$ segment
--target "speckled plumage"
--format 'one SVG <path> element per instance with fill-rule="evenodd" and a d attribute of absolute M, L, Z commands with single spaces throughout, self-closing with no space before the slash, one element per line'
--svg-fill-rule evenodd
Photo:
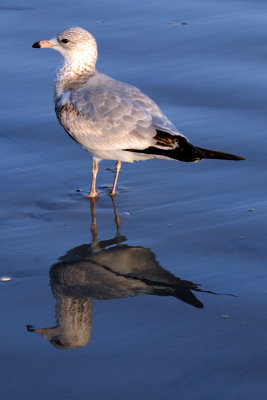
<path fill-rule="evenodd" d="M 61 95 L 54 98 L 58 117 L 60 122 L 68 133 L 87 150 L 100 159 L 112 159 L 129 162 L 144 158 L 144 155 L 127 151 L 126 149 L 142 150 L 148 147 L 157 145 L 156 134 L 158 129 L 179 134 L 177 130 L 161 112 L 154 102 L 135 87 L 116 81 L 96 70 L 80 88 L 76 80 L 70 90 L 64 90 Z"/>
<path fill-rule="evenodd" d="M 48 41 L 36 42 L 32 47 L 49 47 L 58 51 L 64 56 L 64 61 L 57 70 L 54 91 L 55 110 L 60 123 L 69 135 L 93 156 L 93 178 L 89 197 L 95 197 L 97 193 L 95 187 L 96 176 L 98 169 L 98 162 L 102 159 L 108 159 L 117 160 L 116 169 L 116 175 L 111 194 L 115 194 L 115 189 L 121 161 L 131 162 L 151 158 L 166 158 L 194 162 L 206 158 L 217 158 L 240 159 L 242 158 L 199 148 L 192 145 L 187 140 L 168 119 L 151 99 L 135 87 L 115 80 L 99 72 L 95 68 L 97 57 L 97 48 L 96 41 L 90 33 L 81 28 L 73 27 L 60 32 L 57 37 Z"/>

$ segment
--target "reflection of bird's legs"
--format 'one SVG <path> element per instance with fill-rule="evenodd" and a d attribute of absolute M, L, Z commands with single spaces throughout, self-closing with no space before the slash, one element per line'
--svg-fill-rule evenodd
<path fill-rule="evenodd" d="M 115 190 L 118 178 L 119 173 L 121 166 L 121 161 L 117 161 L 116 166 L 116 172 L 114 181 L 112 189 L 110 193 L 111 196 L 114 196 L 115 194 Z"/>
<path fill-rule="evenodd" d="M 92 237 L 92 242 L 96 242 L 97 240 L 97 227 L 96 220 L 95 209 L 95 205 L 97 201 L 97 199 L 95 198 L 90 198 L 91 217 L 92 219 L 91 231 Z"/>
<path fill-rule="evenodd" d="M 119 238 L 120 238 L 120 217 L 117 212 L 117 204 L 116 204 L 114 196 L 112 196 L 112 200 L 114 208 L 115 221 L 117 230 L 117 234 L 116 237 Z"/>
<path fill-rule="evenodd" d="M 85 197 L 94 198 L 97 196 L 97 192 L 95 187 L 96 185 L 96 178 L 98 170 L 98 164 L 100 160 L 97 158 L 93 158 L 92 176 L 91 188 L 90 193 Z"/>

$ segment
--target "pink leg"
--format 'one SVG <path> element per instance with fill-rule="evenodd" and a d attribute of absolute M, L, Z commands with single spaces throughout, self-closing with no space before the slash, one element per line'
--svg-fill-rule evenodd
<path fill-rule="evenodd" d="M 110 193 L 111 196 L 115 195 L 115 191 L 118 178 L 119 173 L 121 166 L 121 161 L 117 161 L 116 166 L 116 173 L 112 189 Z"/>
<path fill-rule="evenodd" d="M 92 176 L 91 188 L 90 193 L 85 197 L 93 198 L 97 196 L 97 192 L 95 187 L 96 185 L 96 178 L 98 170 L 98 167 L 99 159 L 95 158 L 93 158 Z"/>

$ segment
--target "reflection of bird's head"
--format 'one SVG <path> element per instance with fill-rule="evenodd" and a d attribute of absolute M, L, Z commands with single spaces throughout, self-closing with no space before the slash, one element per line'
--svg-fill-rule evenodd
<path fill-rule="evenodd" d="M 91 334 L 92 314 L 92 299 L 78 299 L 72 296 L 66 296 L 62 293 L 57 297 L 56 314 L 58 325 L 54 327 L 35 329 L 31 326 L 27 326 L 27 330 L 31 332 L 37 332 L 48 340 L 55 347 L 63 349 L 72 349 L 86 346 L 89 343 Z"/>

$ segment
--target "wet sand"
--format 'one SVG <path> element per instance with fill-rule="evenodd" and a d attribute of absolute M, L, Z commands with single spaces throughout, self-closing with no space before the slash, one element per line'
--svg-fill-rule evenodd
<path fill-rule="evenodd" d="M 125 3 L 101 1 L 91 6 L 80 0 L 75 5 L 68 1 L 41 5 L 31 0 L 22 5 L 6 3 L 0 9 L 3 37 L 1 44 L 2 64 L 1 129 L 1 253 L 0 276 L 10 276 L 13 280 L 0 283 L 2 326 L 0 331 L 1 345 L 1 399 L 89 398 L 94 399 L 214 399 L 267 399 L 266 328 L 266 196 L 266 62 L 265 25 L 266 5 L 260 1 L 208 1 Z M 99 198 L 93 210 L 89 200 L 84 197 L 90 186 L 91 157 L 70 139 L 59 125 L 54 114 L 52 94 L 53 75 L 60 56 L 54 52 L 31 49 L 32 42 L 52 37 L 58 30 L 71 25 L 80 25 L 94 33 L 99 46 L 98 69 L 116 78 L 137 86 L 153 98 L 175 124 L 194 144 L 244 156 L 245 162 L 212 161 L 190 164 L 158 160 L 122 165 L 116 198 L 117 218 L 115 222 L 114 206 L 106 191 L 113 179 L 113 162 L 102 161 L 98 178 Z M 58 327 L 55 339 L 34 330 Z M 173 295 L 179 288 L 187 297 Z M 96 222 L 91 233 L 92 211 Z M 118 217 L 120 221 L 120 232 L 118 236 Z M 103 274 L 97 264 L 104 266 Z"/>

